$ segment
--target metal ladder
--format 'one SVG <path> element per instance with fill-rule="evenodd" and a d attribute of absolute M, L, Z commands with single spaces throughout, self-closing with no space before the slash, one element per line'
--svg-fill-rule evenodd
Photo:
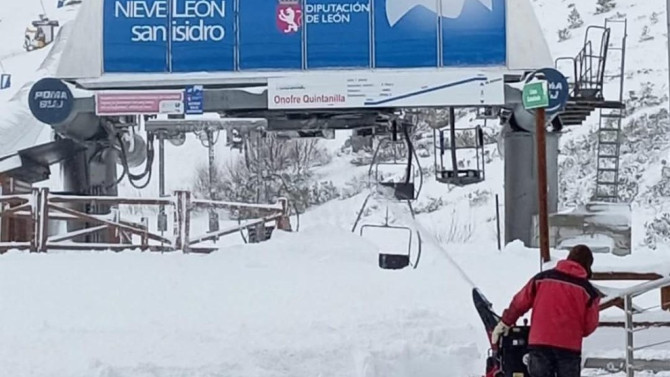
<path fill-rule="evenodd" d="M 623 109 L 608 109 L 600 108 L 599 113 L 599 120 L 597 154 L 596 185 L 594 196 L 594 201 L 619 202 L 619 175 L 622 123 L 625 115 Z M 620 45 L 616 46 L 611 45 L 607 46 L 607 52 L 614 51 L 620 55 L 618 62 L 618 74 L 604 75 L 605 79 L 618 79 L 618 102 L 623 103 L 623 94 L 625 67 L 625 55 L 627 32 L 627 19 L 616 20 L 606 19 L 605 28 L 611 30 L 612 24 L 617 24 L 624 29 Z"/>

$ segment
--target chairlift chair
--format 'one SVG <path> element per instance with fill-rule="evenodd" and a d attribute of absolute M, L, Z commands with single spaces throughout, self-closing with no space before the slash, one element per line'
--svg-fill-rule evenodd
<path fill-rule="evenodd" d="M 51 20 L 44 15 L 40 15 L 40 19 L 32 22 L 30 26 L 26 28 L 24 38 L 24 49 L 27 51 L 31 51 L 43 48 L 52 43 L 55 37 L 55 28 L 59 26 L 59 22 L 56 20 Z"/>
<path fill-rule="evenodd" d="M 354 133 L 350 136 L 349 142 L 353 153 L 358 153 L 362 151 L 373 150 L 374 141 L 372 136 L 360 136 Z"/>
<path fill-rule="evenodd" d="M 451 137 L 445 142 L 444 130 L 434 130 L 434 138 L 436 147 L 439 151 L 439 159 L 437 152 L 435 155 L 435 160 L 436 180 L 441 183 L 452 184 L 458 186 L 463 186 L 481 182 L 485 180 L 485 150 L 483 129 L 479 126 L 473 128 L 459 129 L 452 133 L 452 135 L 459 133 L 463 134 L 470 132 L 474 132 L 474 145 L 457 146 L 456 138 Z M 469 149 L 475 150 L 475 168 L 468 168 L 462 169 L 458 167 L 457 161 L 453 161 L 457 151 Z M 452 166 L 450 168 L 445 167 L 444 156 L 447 151 L 451 151 Z"/>
<path fill-rule="evenodd" d="M 388 124 L 375 124 L 369 127 L 360 128 L 353 130 L 350 139 L 352 150 L 352 152 L 357 153 L 361 151 L 369 150 L 373 150 L 374 139 L 382 140 L 388 138 L 393 134 Z"/>
<path fill-rule="evenodd" d="M 388 209 L 387 207 L 385 222 L 381 225 L 366 224 L 361 226 L 360 231 L 360 236 L 364 238 L 365 230 L 370 228 L 383 229 L 395 231 L 406 231 L 408 239 L 407 249 L 402 251 L 388 250 L 381 250 L 379 254 L 379 265 L 380 269 L 395 270 L 403 269 L 410 266 L 414 269 L 418 267 L 421 256 L 422 244 L 420 233 L 416 230 L 417 240 L 417 247 L 416 256 L 414 262 L 411 261 L 413 244 L 413 236 L 414 232 L 408 227 L 388 225 Z"/>
<path fill-rule="evenodd" d="M 418 193 L 416 189 L 415 180 L 418 176 L 415 166 L 412 164 L 408 165 L 407 162 L 389 161 L 391 162 L 378 162 L 370 166 L 369 176 L 377 185 L 376 189 L 380 194 L 384 194 L 388 189 L 392 189 L 395 199 L 400 200 L 416 200 L 418 196 Z M 392 180 L 384 181 L 383 172 L 380 172 L 380 166 L 406 166 L 407 168 L 402 179 L 397 181 Z"/>
<path fill-rule="evenodd" d="M 408 205 L 412 218 L 416 217 L 411 202 L 417 199 L 423 186 L 423 176 L 419 161 L 408 132 L 409 124 L 402 125 L 405 145 L 407 149 L 406 162 L 399 162 L 394 148 L 394 160 L 388 163 L 376 162 L 379 156 L 379 152 L 384 145 L 392 144 L 398 144 L 398 124 L 394 122 L 392 128 L 393 132 L 390 138 L 382 140 L 375 151 L 368 175 L 375 185 L 374 189 L 366 197 L 351 231 L 355 232 L 371 197 L 378 194 L 385 189 L 392 189 L 394 194 L 392 200 L 404 201 Z M 361 226 L 360 233 L 363 237 L 364 229 L 379 228 L 409 231 L 409 244 L 407 252 L 399 254 L 391 253 L 386 250 L 379 254 L 379 266 L 384 269 L 401 269 L 411 265 L 416 269 L 421 253 L 421 237 L 417 230 L 419 250 L 413 266 L 410 261 L 412 245 L 412 229 L 405 227 L 391 226 L 388 222 L 388 204 L 386 210 L 386 221 L 381 225 L 375 225 L 369 224 Z M 404 179 L 400 181 L 384 181 L 381 177 L 379 170 L 379 165 L 405 165 L 406 169 Z M 388 200 L 387 196 L 382 194 L 382 197 Z M 416 177 L 420 180 L 415 183 Z"/>
<path fill-rule="evenodd" d="M 485 107 L 478 107 L 476 110 L 476 119 L 483 120 L 492 120 L 499 119 L 501 110 L 499 107 L 493 106 L 489 106 Z"/>
<path fill-rule="evenodd" d="M 265 242 L 271 239 L 276 227 L 272 225 L 268 225 L 265 223 L 259 223 L 252 226 L 243 226 L 242 221 L 242 214 L 239 209 L 233 210 L 233 217 L 237 219 L 237 221 L 239 228 L 239 232 L 245 244 L 256 244 Z"/>
<path fill-rule="evenodd" d="M 368 174 L 369 179 L 376 184 L 376 188 L 377 192 L 382 193 L 387 189 L 392 189 L 397 200 L 404 200 L 411 201 L 416 200 L 419 195 L 423 182 L 423 178 L 421 168 L 418 162 L 418 157 L 412 143 L 407 130 L 410 125 L 402 124 L 403 132 L 405 137 L 403 141 L 399 141 L 398 136 L 398 125 L 394 121 L 391 137 L 382 139 L 379 143 L 373 155 L 372 162 L 369 169 Z M 384 181 L 379 169 L 383 165 L 390 166 L 396 166 L 403 165 L 406 167 L 405 174 L 402 180 L 398 181 Z M 393 161 L 385 162 L 378 162 L 379 153 L 386 145 L 390 145 L 393 149 Z M 400 161 L 398 155 L 397 146 L 402 146 L 407 148 L 406 161 Z M 418 186 L 414 183 L 417 177 L 419 182 Z"/>
<path fill-rule="evenodd" d="M 229 145 L 231 149 L 236 149 L 242 152 L 244 147 L 244 139 L 242 135 L 239 130 L 235 129 L 231 129 L 229 133 L 227 133 L 227 141 L 228 147 Z"/>
<path fill-rule="evenodd" d="M 275 226 L 269 225 L 262 223 L 256 224 L 253 226 L 249 226 L 245 227 L 242 223 L 242 215 L 239 209 L 233 210 L 232 216 L 236 218 L 239 229 L 238 230 L 241 237 L 245 244 L 256 244 L 265 242 L 270 240 L 275 230 Z"/>
<path fill-rule="evenodd" d="M 259 243 L 264 242 L 270 240 L 275 229 L 275 226 L 267 226 L 264 224 L 262 224 L 257 227 L 251 227 L 247 229 L 248 243 Z"/>
<path fill-rule="evenodd" d="M 365 137 L 387 137 L 393 134 L 392 127 L 386 124 L 381 124 L 377 123 L 369 127 L 358 128 L 352 131 L 354 136 Z"/>

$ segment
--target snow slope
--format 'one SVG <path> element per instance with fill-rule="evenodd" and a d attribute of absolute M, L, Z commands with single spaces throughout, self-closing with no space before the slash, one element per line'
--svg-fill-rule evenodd
<path fill-rule="evenodd" d="M 58 20 L 62 25 L 76 17 L 77 6 L 70 6 L 59 9 L 56 8 L 57 1 L 44 1 L 44 11 L 39 0 L 31 0 L 29 1 L 4 1 L 0 10 L 0 42 L 0 60 L 8 73 L 12 73 L 13 89 L 0 91 L 0 102 L 7 100 L 16 94 L 23 85 L 39 79 L 49 72 L 41 72 L 42 64 L 53 46 L 53 44 L 44 49 L 27 52 L 23 49 L 24 32 L 33 20 L 38 20 L 40 15 L 46 10 L 46 15 L 51 19 Z"/>
<path fill-rule="evenodd" d="M 12 75 L 12 85 L 10 89 L 0 90 L 0 114 L 4 114 L 0 120 L 0 157 L 24 148 L 50 141 L 52 132 L 50 128 L 34 119 L 28 107 L 27 99 L 30 88 L 34 82 L 55 72 L 59 51 L 52 52 L 58 41 L 43 49 L 26 52 L 23 48 L 23 41 L 24 31 L 31 21 L 37 19 L 46 9 L 46 14 L 52 19 L 58 20 L 62 25 L 74 19 L 77 7 L 72 6 L 56 9 L 56 2 L 46 2 L 43 9 L 39 1 L 19 2 L 5 1 L 0 9 L 0 62 L 5 71 Z"/>
<path fill-rule="evenodd" d="M 627 116 L 623 123 L 621 170 L 621 194 L 625 201 L 633 202 L 633 244 L 636 249 L 647 247 L 646 237 L 649 230 L 648 224 L 668 212 L 668 194 L 658 187 L 666 187 L 661 172 L 670 153 L 670 144 L 666 136 L 670 122 L 667 116 L 668 102 L 668 70 L 666 4 L 662 1 L 642 1 L 626 0 L 611 2 L 617 4 L 611 11 L 595 15 L 596 1 L 535 1 L 535 11 L 543 21 L 543 30 L 548 39 L 554 57 L 573 56 L 582 46 L 588 25 L 604 25 L 605 18 L 628 21 L 623 98 L 627 105 Z M 583 127 L 570 128 L 561 140 L 562 156 L 560 161 L 562 170 L 562 206 L 571 206 L 588 201 L 595 188 L 595 151 L 598 116 L 595 111 Z M 605 95 L 612 99 L 617 99 L 618 79 L 609 76 L 605 89 Z M 569 28 L 568 16 L 571 11 L 571 4 L 580 14 L 584 24 L 574 29 Z M 615 48 L 620 46 L 623 33 L 623 24 L 614 22 L 611 42 Z M 613 50 L 611 59 L 607 63 L 607 75 L 617 75 L 619 53 Z M 569 39 L 559 42 L 558 31 L 566 28 L 571 35 Z M 664 232 L 660 237 L 664 240 L 658 248 L 667 251 L 667 238 Z"/>

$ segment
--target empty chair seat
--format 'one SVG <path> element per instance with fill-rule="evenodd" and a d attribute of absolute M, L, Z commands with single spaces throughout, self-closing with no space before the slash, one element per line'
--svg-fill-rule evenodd
<path fill-rule="evenodd" d="M 397 200 L 415 200 L 416 198 L 415 191 L 415 187 L 414 183 L 396 182 L 379 182 L 379 186 L 391 188 L 394 190 L 394 195 Z"/>
<path fill-rule="evenodd" d="M 410 255 L 405 255 L 391 254 L 379 253 L 379 267 L 383 269 L 388 269 L 392 270 L 403 269 L 410 265 Z"/>
<path fill-rule="evenodd" d="M 466 185 L 471 184 L 478 183 L 484 180 L 483 173 L 482 171 L 474 169 L 465 169 L 455 172 L 452 170 L 445 170 L 437 171 L 437 179 L 439 182 L 457 185 Z"/>

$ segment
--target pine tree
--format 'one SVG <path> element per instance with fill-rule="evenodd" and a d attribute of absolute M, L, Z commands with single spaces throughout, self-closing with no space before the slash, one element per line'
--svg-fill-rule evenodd
<path fill-rule="evenodd" d="M 572 7 L 572 10 L 569 15 L 568 18 L 569 25 L 568 26 L 569 29 L 576 29 L 582 26 L 584 22 L 581 17 L 581 16 L 575 7 Z"/>
<path fill-rule="evenodd" d="M 615 8 L 616 4 L 613 0 L 597 0 L 597 3 L 596 10 L 595 14 L 600 14 L 608 12 L 613 9 Z"/>

